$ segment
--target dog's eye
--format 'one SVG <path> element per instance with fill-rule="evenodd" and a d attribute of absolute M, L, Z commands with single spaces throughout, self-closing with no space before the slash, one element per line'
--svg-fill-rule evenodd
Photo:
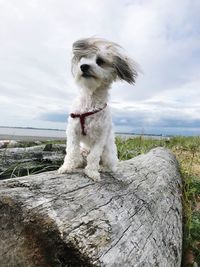
<path fill-rule="evenodd" d="M 101 66 L 102 65 L 106 62 L 101 58 L 99 56 L 96 61 L 97 65 Z"/>

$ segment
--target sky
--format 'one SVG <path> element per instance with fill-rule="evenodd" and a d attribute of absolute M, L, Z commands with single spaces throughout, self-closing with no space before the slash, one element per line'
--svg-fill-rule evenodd
<path fill-rule="evenodd" d="M 114 83 L 110 92 L 109 104 L 112 110 L 115 131 L 125 132 L 186 135 L 200 135 L 200 0 L 194 0 L 72 0 L 0 0 L 0 119 L 0 125 L 66 129 L 67 119 L 71 103 L 78 93 L 78 89 L 72 77 L 70 64 L 72 55 L 71 49 L 72 43 L 78 39 L 95 36 L 107 39 L 119 43 L 134 60 L 139 63 L 142 72 L 139 76 L 135 86 L 122 82 Z"/>

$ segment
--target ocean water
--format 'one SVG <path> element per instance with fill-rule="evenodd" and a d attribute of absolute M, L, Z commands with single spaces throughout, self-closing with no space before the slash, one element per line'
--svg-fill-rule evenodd
<path fill-rule="evenodd" d="M 1 127 L 0 125 L 0 140 L 10 139 L 11 140 L 29 140 L 36 139 L 40 140 L 53 139 L 66 139 L 66 131 L 64 130 L 45 129 L 29 128 Z M 134 134 L 120 133 L 116 133 L 117 136 L 120 136 L 124 138 L 141 136 L 141 134 Z M 146 135 L 146 138 L 151 138 L 158 139 L 165 138 L 159 135 Z"/>
<path fill-rule="evenodd" d="M 15 139 L 18 137 L 40 137 L 49 138 L 62 139 L 66 138 L 66 134 L 65 130 L 60 130 L 42 129 L 28 128 L 24 128 L 0 127 L 0 139 L 2 139 L 4 137 L 9 136 L 9 139 Z"/>

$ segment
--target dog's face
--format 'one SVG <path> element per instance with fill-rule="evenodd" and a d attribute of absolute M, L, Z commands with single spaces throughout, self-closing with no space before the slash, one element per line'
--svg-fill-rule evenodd
<path fill-rule="evenodd" d="M 72 72 L 74 76 L 77 83 L 81 86 L 94 90 L 102 86 L 107 87 L 114 81 L 118 78 L 134 84 L 137 76 L 136 65 L 133 61 L 120 53 L 120 46 L 114 43 L 101 39 L 91 38 L 76 41 L 73 46 Z"/>

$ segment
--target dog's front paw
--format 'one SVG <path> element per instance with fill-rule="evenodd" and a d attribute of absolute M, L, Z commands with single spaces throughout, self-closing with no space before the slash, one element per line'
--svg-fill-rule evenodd
<path fill-rule="evenodd" d="M 86 175 L 90 178 L 95 181 L 100 181 L 101 180 L 100 175 L 101 174 L 97 171 L 89 168 L 87 166 L 84 171 Z"/>
<path fill-rule="evenodd" d="M 102 172 L 106 172 L 110 173 L 111 172 L 115 172 L 117 168 L 116 167 L 115 165 L 111 166 L 104 165 L 100 165 L 100 171 Z"/>
<path fill-rule="evenodd" d="M 63 164 L 58 170 L 59 175 L 60 174 L 69 173 L 73 171 L 75 169 L 67 165 Z"/>
<path fill-rule="evenodd" d="M 100 165 L 100 171 L 103 172 L 107 172 L 105 173 L 112 171 L 106 166 L 104 166 Z"/>

